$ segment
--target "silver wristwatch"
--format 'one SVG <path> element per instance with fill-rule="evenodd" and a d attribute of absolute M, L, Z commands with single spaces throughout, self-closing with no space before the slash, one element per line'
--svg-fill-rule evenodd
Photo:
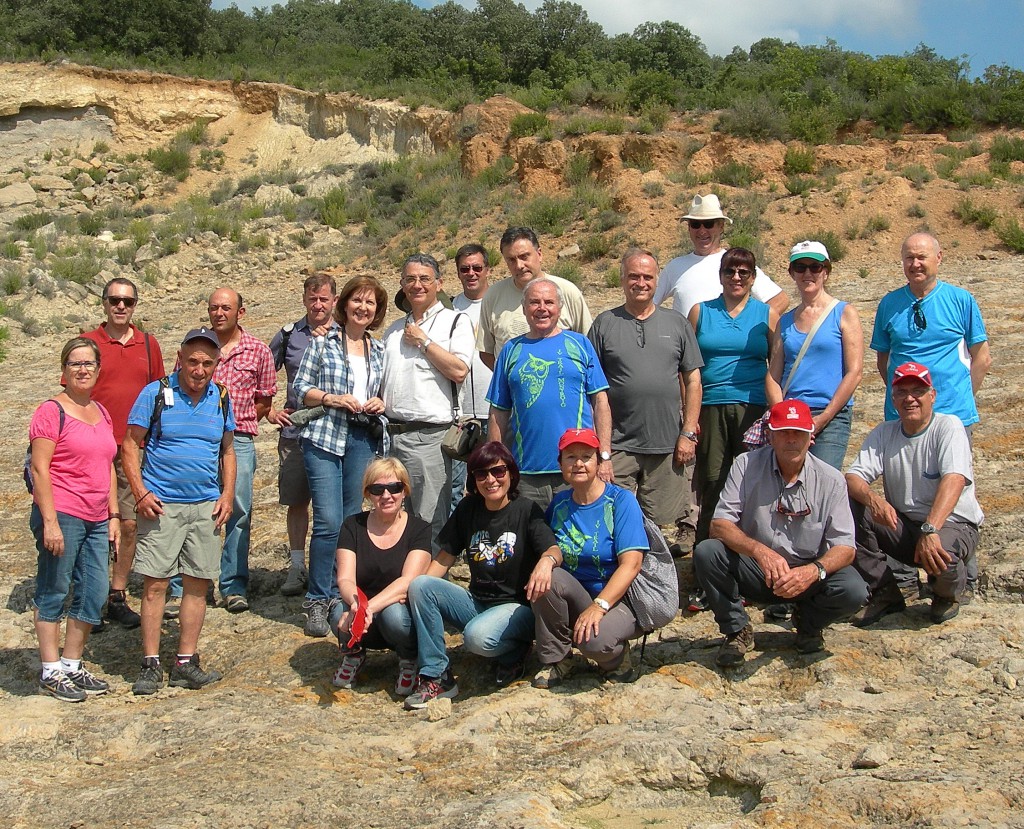
<path fill-rule="evenodd" d="M 920 531 L 923 535 L 936 534 L 940 531 L 938 528 L 932 524 L 928 522 L 923 522 L 920 527 Z"/>
<path fill-rule="evenodd" d="M 597 606 L 605 612 L 607 613 L 611 608 L 611 605 L 605 600 L 598 597 L 593 600 L 593 604 Z"/>

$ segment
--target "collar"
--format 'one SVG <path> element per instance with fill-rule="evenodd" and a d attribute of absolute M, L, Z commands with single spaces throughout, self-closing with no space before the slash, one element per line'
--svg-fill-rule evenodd
<path fill-rule="evenodd" d="M 140 330 L 130 322 L 129 326 L 132 336 L 129 342 L 139 342 L 143 341 L 144 336 Z M 107 322 L 103 322 L 98 326 L 97 331 L 102 333 L 102 337 L 109 343 L 120 342 L 119 340 L 114 340 L 107 331 Z"/>
<path fill-rule="evenodd" d="M 438 299 L 433 305 L 426 309 L 422 319 L 416 324 L 422 327 L 425 322 L 439 313 L 444 309 L 443 303 Z M 412 311 L 407 316 L 407 318 L 415 322 L 415 321 Z"/>
<path fill-rule="evenodd" d="M 774 449 L 769 446 L 771 450 L 771 467 L 774 473 L 782 483 L 783 488 L 804 484 L 806 472 L 808 464 L 809 453 L 805 456 L 803 464 L 795 480 L 791 483 L 786 482 L 785 478 L 778 464 L 778 460 L 776 455 Z"/>

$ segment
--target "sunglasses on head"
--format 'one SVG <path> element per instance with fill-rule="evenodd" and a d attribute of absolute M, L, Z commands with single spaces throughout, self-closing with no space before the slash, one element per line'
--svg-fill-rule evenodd
<path fill-rule="evenodd" d="M 473 470 L 472 474 L 476 482 L 484 482 L 489 476 L 493 476 L 498 481 L 504 480 L 509 468 L 505 465 L 496 465 L 491 467 Z"/>
<path fill-rule="evenodd" d="M 690 228 L 695 230 L 699 228 L 710 229 L 714 228 L 718 220 L 704 220 L 688 219 L 688 224 Z"/>
<path fill-rule="evenodd" d="M 826 269 L 825 263 L 816 262 L 810 263 L 791 263 L 790 268 L 794 273 L 801 274 L 809 270 L 812 274 L 818 274 Z"/>
<path fill-rule="evenodd" d="M 914 324 L 917 329 L 922 331 L 927 328 L 927 320 L 922 305 L 922 300 L 918 299 L 912 306 Z"/>
<path fill-rule="evenodd" d="M 367 490 L 371 495 L 379 497 L 388 492 L 394 495 L 401 494 L 404 490 L 404 484 L 398 481 L 383 483 L 375 483 L 368 486 Z"/>
<path fill-rule="evenodd" d="M 127 308 L 133 308 L 137 303 L 137 299 L 129 296 L 108 296 L 104 299 L 113 307 L 116 307 L 117 305 L 122 304 Z"/>
<path fill-rule="evenodd" d="M 458 268 L 459 273 L 467 274 L 471 272 L 476 273 L 482 273 L 486 269 L 484 265 L 475 264 L 471 265 L 460 265 Z"/>

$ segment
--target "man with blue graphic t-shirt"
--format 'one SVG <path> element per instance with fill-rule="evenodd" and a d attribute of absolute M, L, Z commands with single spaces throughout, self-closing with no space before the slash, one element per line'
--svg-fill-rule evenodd
<path fill-rule="evenodd" d="M 236 425 L 228 394 L 211 381 L 220 357 L 220 343 L 214 332 L 205 327 L 192 330 L 185 337 L 178 352 L 179 369 L 166 380 L 145 385 L 128 416 L 128 430 L 122 449 L 126 477 L 137 503 L 138 539 L 134 570 L 145 578 L 141 610 L 142 622 L 143 666 L 132 693 L 146 695 L 155 693 L 164 683 L 159 657 L 160 638 L 166 592 L 171 577 L 180 574 L 183 582 L 178 653 L 169 677 L 169 685 L 198 689 L 221 678 L 219 672 L 202 670 L 196 650 L 206 611 L 206 590 L 220 571 L 220 530 L 232 515 L 236 475 L 233 435 Z M 141 463 L 140 446 L 146 441 L 145 462 Z"/>
<path fill-rule="evenodd" d="M 599 475 L 606 482 L 613 477 L 611 459 L 611 417 L 607 394 L 608 384 L 593 346 L 584 335 L 561 329 L 559 324 L 562 302 L 560 288 L 553 282 L 543 277 L 529 282 L 523 294 L 523 308 L 529 327 L 528 333 L 515 337 L 503 346 L 498 356 L 487 398 L 490 405 L 489 438 L 504 443 L 510 448 L 521 471 L 520 493 L 545 509 L 555 492 L 566 487 L 558 465 L 557 439 L 568 429 L 594 428 L 601 443 Z"/>

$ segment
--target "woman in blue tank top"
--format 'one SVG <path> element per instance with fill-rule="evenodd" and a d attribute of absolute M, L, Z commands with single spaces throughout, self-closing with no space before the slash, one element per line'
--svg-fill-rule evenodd
<path fill-rule="evenodd" d="M 695 535 L 698 543 L 708 538 L 710 523 L 733 460 L 744 451 L 743 434 L 765 411 L 767 402 L 766 383 L 769 355 L 778 330 L 779 316 L 769 306 L 750 295 L 757 267 L 754 254 L 744 248 L 731 248 L 722 258 L 719 275 L 723 287 L 722 296 L 693 307 L 687 317 L 694 329 L 705 365 L 701 372 L 703 392 L 695 475 L 699 478 L 700 512 Z"/>

